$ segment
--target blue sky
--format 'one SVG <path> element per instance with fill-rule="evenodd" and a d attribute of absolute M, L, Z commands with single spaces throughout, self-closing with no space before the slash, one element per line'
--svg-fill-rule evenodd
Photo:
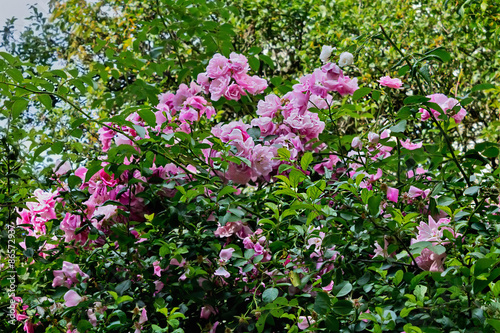
<path fill-rule="evenodd" d="M 40 11 L 45 14 L 48 14 L 49 9 L 48 4 L 49 0 L 0 0 L 0 29 L 5 25 L 6 20 L 14 16 L 18 18 L 16 22 L 15 27 L 18 32 L 22 30 L 25 23 L 24 18 L 30 16 L 29 5 L 33 4 L 37 4 Z"/>

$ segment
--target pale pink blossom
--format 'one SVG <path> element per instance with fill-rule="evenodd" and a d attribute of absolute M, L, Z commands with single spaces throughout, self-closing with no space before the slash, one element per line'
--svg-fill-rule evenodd
<path fill-rule="evenodd" d="M 275 159 L 276 156 L 275 153 L 277 151 L 275 147 L 269 146 L 264 146 L 260 145 L 255 146 L 252 153 L 252 167 L 254 170 L 254 174 L 260 176 L 267 176 L 273 169 L 277 162 Z"/>
<path fill-rule="evenodd" d="M 232 52 L 230 55 L 230 59 L 229 60 L 230 62 L 229 66 L 232 71 L 237 74 L 245 73 L 248 72 L 249 68 L 248 61 L 247 59 L 244 55 L 235 53 L 236 52 Z"/>
<path fill-rule="evenodd" d="M 368 135 L 368 141 L 371 143 L 376 145 L 378 142 L 380 138 L 380 135 L 377 134 L 372 132 L 369 132 Z"/>
<path fill-rule="evenodd" d="M 219 267 L 214 273 L 214 275 L 218 276 L 222 276 L 226 278 L 228 278 L 230 277 L 230 273 L 223 267 Z"/>
<path fill-rule="evenodd" d="M 443 242 L 443 236 L 444 230 L 448 230 L 453 236 L 456 236 L 454 231 L 449 226 L 450 220 L 446 218 L 441 218 L 436 222 L 430 215 L 427 223 L 422 222 L 417 226 L 418 234 L 416 240 L 419 241 L 427 241 L 432 242 L 435 244 L 446 244 L 449 242 Z"/>
<path fill-rule="evenodd" d="M 409 150 L 413 150 L 418 149 L 422 147 L 422 143 L 411 143 L 410 139 L 406 139 L 405 141 L 400 141 L 402 147 Z"/>
<path fill-rule="evenodd" d="M 223 96 L 225 92 L 228 87 L 230 81 L 230 77 L 228 76 L 222 76 L 217 78 L 212 81 L 209 88 L 209 92 L 211 93 L 211 98 L 214 102 L 219 100 L 221 96 Z"/>
<path fill-rule="evenodd" d="M 232 256 L 232 255 L 235 250 L 234 248 L 232 248 L 222 249 L 219 256 L 221 260 L 226 262 L 230 260 Z"/>
<path fill-rule="evenodd" d="M 64 296 L 65 304 L 66 307 L 71 307 L 76 306 L 83 300 L 81 296 L 73 290 L 68 290 Z"/>
<path fill-rule="evenodd" d="M 355 137 L 352 139 L 351 146 L 352 148 L 357 149 L 362 149 L 363 145 L 359 137 Z"/>
<path fill-rule="evenodd" d="M 437 104 L 445 114 L 450 116 L 455 119 L 455 123 L 461 123 L 467 113 L 465 109 L 461 107 L 460 103 L 455 98 L 449 98 L 443 94 L 434 94 L 426 96 L 431 99 L 430 102 Z M 421 114 L 421 120 L 423 121 L 428 119 L 431 117 L 429 112 L 426 109 L 420 108 L 419 111 Z M 441 110 L 436 110 L 431 108 L 431 112 L 438 121 L 441 114 Z M 456 112 L 451 110 L 456 107 L 457 105 L 460 109 Z"/>
<path fill-rule="evenodd" d="M 297 325 L 300 330 L 304 330 L 308 328 L 310 325 L 315 323 L 315 320 L 310 316 L 299 316 L 298 319 L 298 325 Z"/>
<path fill-rule="evenodd" d="M 209 62 L 208 67 L 207 65 L 206 72 L 207 76 L 213 79 L 216 79 L 226 75 L 226 74 L 230 68 L 230 63 L 228 59 L 222 55 L 218 53 L 216 53 Z"/>
<path fill-rule="evenodd" d="M 240 96 L 245 93 L 242 88 L 238 85 L 236 84 L 230 84 L 227 89 L 224 93 L 224 97 L 229 100 L 238 100 L 242 97 Z"/>
<path fill-rule="evenodd" d="M 253 119 L 252 119 L 251 123 L 252 127 L 259 127 L 261 134 L 261 136 L 265 137 L 271 135 L 273 135 L 277 127 L 275 123 L 273 123 L 272 118 L 268 117 L 265 117 L 261 116 L 261 117 Z"/>
<path fill-rule="evenodd" d="M 218 228 L 214 233 L 215 236 L 222 237 L 229 237 L 235 234 L 238 238 L 243 239 L 247 237 L 253 233 L 249 227 L 247 225 L 240 221 L 235 221 L 233 222 L 228 222 L 223 226 L 219 226 Z"/>
<path fill-rule="evenodd" d="M 415 260 L 418 266 L 423 270 L 434 272 L 443 272 L 444 270 L 443 263 L 447 253 L 443 253 L 439 255 L 432 251 L 426 248 L 424 248 L 419 256 Z"/>
<path fill-rule="evenodd" d="M 256 110 L 257 115 L 264 117 L 274 118 L 280 108 L 282 103 L 280 98 L 274 94 L 270 94 L 266 96 L 264 100 L 260 100 L 257 105 L 257 112 Z"/>
<path fill-rule="evenodd" d="M 62 270 L 53 270 L 54 279 L 52 285 L 53 287 L 64 286 L 70 288 L 74 284 L 79 282 L 79 278 L 84 280 L 90 277 L 88 275 L 81 271 L 78 264 L 73 264 L 67 261 L 63 261 L 63 266 Z"/>

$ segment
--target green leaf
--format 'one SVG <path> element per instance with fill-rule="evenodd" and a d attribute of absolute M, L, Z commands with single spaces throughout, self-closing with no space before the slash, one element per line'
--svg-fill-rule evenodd
<path fill-rule="evenodd" d="M 230 185 L 227 185 L 219 192 L 217 196 L 217 200 L 220 200 L 221 197 L 227 194 L 236 192 L 237 190 L 237 189 Z"/>
<path fill-rule="evenodd" d="M 402 281 L 404 276 L 404 272 L 402 270 L 398 270 L 395 275 L 393 279 L 393 282 L 395 286 L 399 285 Z"/>
<path fill-rule="evenodd" d="M 315 302 L 314 305 L 314 311 L 321 315 L 324 315 L 328 313 L 330 309 L 331 303 L 330 297 L 327 293 L 323 292 L 318 292 L 316 296 Z"/>
<path fill-rule="evenodd" d="M 474 276 L 476 277 L 489 270 L 495 262 L 495 260 L 491 258 L 480 258 L 482 259 L 478 259 L 474 265 Z"/>
<path fill-rule="evenodd" d="M 80 332 L 85 332 L 88 330 L 89 330 L 93 329 L 93 325 L 88 321 L 83 319 L 79 321 L 77 325 L 77 330 Z"/>
<path fill-rule="evenodd" d="M 335 285 L 334 286 L 332 289 L 332 294 L 336 296 L 337 297 L 342 297 L 348 294 L 352 291 L 352 286 L 348 281 L 344 281 L 340 283 Z"/>
<path fill-rule="evenodd" d="M 115 288 L 116 291 L 119 296 L 122 296 L 124 292 L 131 288 L 132 282 L 129 280 L 125 280 L 118 284 Z"/>
<path fill-rule="evenodd" d="M 46 109 L 51 109 L 52 107 L 52 100 L 50 96 L 46 94 L 41 94 L 37 96 L 38 99 Z"/>
<path fill-rule="evenodd" d="M 464 195 L 469 196 L 475 196 L 478 192 L 480 189 L 480 187 L 478 186 L 471 186 L 464 191 Z"/>
<path fill-rule="evenodd" d="M 493 284 L 493 281 L 490 285 L 490 288 L 494 296 L 497 297 L 500 293 L 500 280 Z"/>
<path fill-rule="evenodd" d="M 248 58 L 248 62 L 251 68 L 254 72 L 257 72 L 259 70 L 260 64 L 260 63 L 259 59 L 254 56 L 249 56 Z"/>
<path fill-rule="evenodd" d="M 263 302 L 267 303 L 271 303 L 272 302 L 277 298 L 279 294 L 279 290 L 275 288 L 268 288 L 263 292 L 262 297 Z"/>
<path fill-rule="evenodd" d="M 374 322 L 378 322 L 377 318 L 372 314 L 370 313 L 361 313 L 358 318 L 360 320 L 369 320 Z"/>
<path fill-rule="evenodd" d="M 51 144 L 44 144 L 36 149 L 34 153 L 32 158 L 33 160 L 37 157 L 44 151 L 51 147 Z"/>
<path fill-rule="evenodd" d="M 141 138 L 145 138 L 146 134 L 146 129 L 144 127 L 134 124 L 133 127 L 137 133 Z"/>
<path fill-rule="evenodd" d="M 7 70 L 6 71 L 6 72 L 13 80 L 19 82 L 17 83 L 22 83 L 24 79 L 24 78 L 21 71 L 20 71 L 16 68 L 11 68 Z"/>
<path fill-rule="evenodd" d="M 117 293 L 112 291 L 108 291 L 108 292 L 115 300 L 115 302 L 118 298 L 118 297 Z"/>
<path fill-rule="evenodd" d="M 272 69 L 274 69 L 274 63 L 272 59 L 268 56 L 263 54 L 260 54 L 259 57 L 262 61 L 268 65 Z"/>
<path fill-rule="evenodd" d="M 500 320 L 496 319 L 487 319 L 487 323 L 493 327 L 497 332 L 500 332 Z"/>
<path fill-rule="evenodd" d="M 426 293 L 428 288 L 426 286 L 422 285 L 418 285 L 415 287 L 414 294 L 418 301 L 424 302 L 425 296 Z"/>
<path fill-rule="evenodd" d="M 495 88 L 495 85 L 488 83 L 482 83 L 484 84 L 479 84 L 474 86 L 471 90 L 471 94 L 473 92 L 485 90 L 491 89 Z"/>
<path fill-rule="evenodd" d="M 307 171 L 307 169 L 310 164 L 313 160 L 313 156 L 311 152 L 307 152 L 302 156 L 301 161 L 301 166 L 302 170 Z"/>
<path fill-rule="evenodd" d="M 139 110 L 138 113 L 140 115 L 141 119 L 145 121 L 148 125 L 152 127 L 156 127 L 156 116 L 151 110 L 147 109 L 141 109 L 143 110 Z"/>
<path fill-rule="evenodd" d="M 255 126 L 247 130 L 247 132 L 254 140 L 258 140 L 259 139 L 261 135 L 261 131 L 259 127 Z"/>
<path fill-rule="evenodd" d="M 127 301 L 133 301 L 133 298 L 132 297 L 128 295 L 125 295 L 120 297 L 116 300 L 116 304 L 120 304 Z"/>
<path fill-rule="evenodd" d="M 395 125 L 391 127 L 390 128 L 391 132 L 397 133 L 401 133 L 404 132 L 407 124 L 407 122 L 406 120 L 402 120 Z"/>
<path fill-rule="evenodd" d="M 358 101 L 357 100 L 364 97 L 369 94 L 372 90 L 372 89 L 367 87 L 363 87 L 358 89 L 354 92 L 352 97 L 354 101 Z"/>
<path fill-rule="evenodd" d="M 447 51 L 442 48 L 438 48 L 428 53 L 429 54 L 435 55 L 440 58 L 443 62 L 447 62 L 451 60 L 451 56 Z"/>
<path fill-rule="evenodd" d="M 24 111 L 27 107 L 29 103 L 29 101 L 25 99 L 18 99 L 13 103 L 12 108 L 12 118 L 15 119 L 20 115 L 22 111 Z"/>
<path fill-rule="evenodd" d="M 417 95 L 413 95 L 415 96 L 410 96 L 404 99 L 403 103 L 406 105 L 411 104 L 417 104 L 429 101 L 430 99 L 430 98 L 423 96 Z"/>
<path fill-rule="evenodd" d="M 369 198 L 368 201 L 369 211 L 372 216 L 376 216 L 379 214 L 380 210 L 380 205 L 382 198 L 380 195 L 376 195 Z"/>
<path fill-rule="evenodd" d="M 68 179 L 68 186 L 71 188 L 75 188 L 81 184 L 82 180 L 80 177 L 73 175 L 71 175 Z"/>
<path fill-rule="evenodd" d="M 340 300 L 333 304 L 332 309 L 335 313 L 342 315 L 348 315 L 352 312 L 353 308 L 353 303 L 347 300 Z"/>
<path fill-rule="evenodd" d="M 411 311 L 415 309 L 415 307 L 410 307 L 412 308 L 405 308 L 401 310 L 400 315 L 403 318 L 407 317 Z"/>
<path fill-rule="evenodd" d="M 483 151 L 483 155 L 489 158 L 493 158 L 498 157 L 499 153 L 499 149 L 496 147 L 489 147 Z"/>
<path fill-rule="evenodd" d="M 290 152 L 285 148 L 278 148 L 277 152 L 280 159 L 282 160 L 289 161 L 291 156 Z"/>

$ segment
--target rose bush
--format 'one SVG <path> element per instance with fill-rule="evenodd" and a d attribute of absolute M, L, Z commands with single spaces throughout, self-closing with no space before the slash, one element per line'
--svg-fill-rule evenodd
<path fill-rule="evenodd" d="M 271 89 L 265 79 L 249 73 L 247 58 L 242 54 L 215 55 L 195 81 L 159 96 L 156 107 L 131 108 L 114 118 L 98 120 L 102 155 L 84 166 L 73 165 L 52 173 L 53 190 L 36 190 L 32 199 L 16 212 L 22 264 L 16 269 L 21 287 L 15 296 L 15 319 L 11 327 L 21 327 L 27 332 L 211 332 L 386 331 L 407 332 L 474 331 L 493 332 L 500 327 L 499 280 L 498 169 L 485 165 L 496 146 L 487 144 L 458 155 L 448 133 L 455 130 L 467 113 L 458 100 L 437 92 L 406 91 L 404 81 L 416 78 L 410 74 L 405 78 L 381 77 L 375 88 L 361 87 L 350 72 L 354 56 L 344 52 L 337 57 L 342 69 L 332 60 L 330 47 L 321 52 L 324 65 L 281 89 Z M 367 120 L 371 124 L 355 136 L 340 136 L 337 123 L 344 117 Z M 224 102 L 240 103 L 253 109 L 244 117 L 223 124 Z M 434 127 L 409 136 L 406 127 L 430 119 Z M 394 110 L 391 97 L 405 98 L 403 108 Z M 4 262 L 2 277 L 7 276 L 8 263 Z"/>

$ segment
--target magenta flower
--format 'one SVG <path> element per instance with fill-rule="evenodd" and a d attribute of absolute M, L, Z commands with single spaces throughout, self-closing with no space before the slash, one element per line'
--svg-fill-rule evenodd
<path fill-rule="evenodd" d="M 467 113 L 465 109 L 461 107 L 460 103 L 455 98 L 449 98 L 443 94 L 433 94 L 425 97 L 430 98 L 430 102 L 438 104 L 444 113 L 453 118 L 458 125 L 463 120 Z M 431 114 L 426 110 L 422 108 L 418 110 L 421 114 L 421 120 L 423 121 L 431 118 Z M 441 115 L 441 111 L 432 109 L 430 110 L 436 119 Z M 457 106 L 459 106 L 459 111 L 448 112 Z"/>
<path fill-rule="evenodd" d="M 412 186 L 411 186 L 408 193 L 409 196 L 414 199 L 415 198 L 421 197 L 425 198 L 429 195 L 430 191 L 430 189 L 424 190 L 422 190 L 416 187 Z"/>
<path fill-rule="evenodd" d="M 378 81 L 381 86 L 385 86 L 390 88 L 399 89 L 401 88 L 402 84 L 403 84 L 401 80 L 397 78 L 392 78 L 388 76 L 383 76 L 385 77 L 381 77 Z"/>
<path fill-rule="evenodd" d="M 399 190 L 395 188 L 389 187 L 387 189 L 387 198 L 388 200 L 396 203 L 398 202 Z"/>
<path fill-rule="evenodd" d="M 63 261 L 63 270 L 53 270 L 54 278 L 52 285 L 54 287 L 61 286 L 65 286 L 69 289 L 73 284 L 78 282 L 78 275 L 83 279 L 87 279 L 89 276 L 81 271 L 81 270 L 77 264 L 73 264 L 69 262 Z"/>
<path fill-rule="evenodd" d="M 214 307 L 210 305 L 206 305 L 202 307 L 200 315 L 200 318 L 204 319 L 208 319 L 212 314 L 214 315 L 218 312 L 213 308 Z"/>

